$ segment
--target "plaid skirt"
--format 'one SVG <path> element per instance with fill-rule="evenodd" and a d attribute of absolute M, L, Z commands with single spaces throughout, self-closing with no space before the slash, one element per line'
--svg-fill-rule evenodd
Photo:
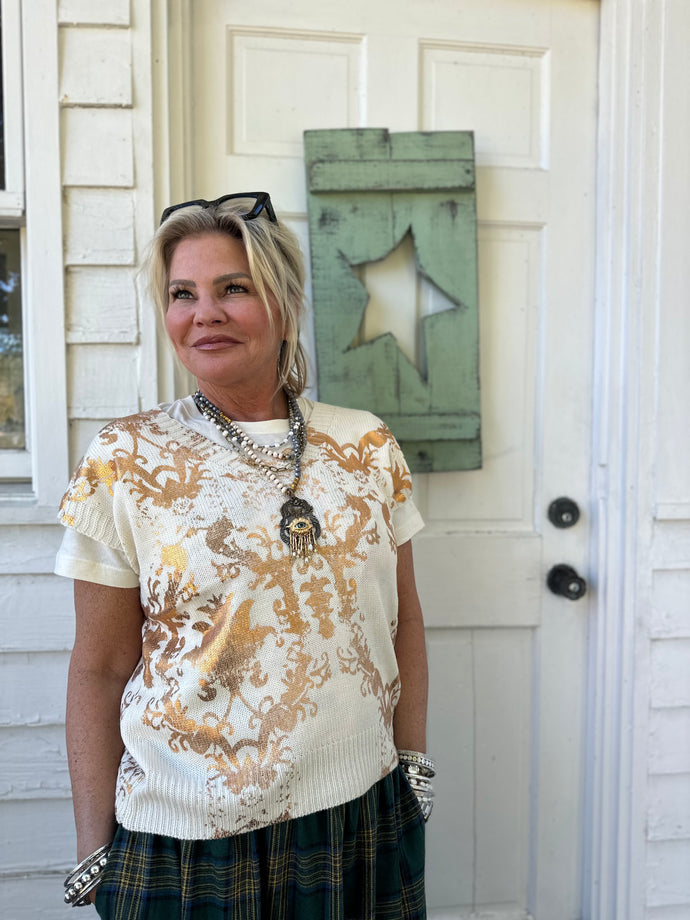
<path fill-rule="evenodd" d="M 361 797 L 343 805 L 239 835 L 213 840 L 182 840 L 118 828 L 103 879 L 97 890 L 96 909 L 103 920 L 311 920 L 423 920 L 426 916 L 424 885 L 424 823 L 419 806 L 400 766 Z"/>

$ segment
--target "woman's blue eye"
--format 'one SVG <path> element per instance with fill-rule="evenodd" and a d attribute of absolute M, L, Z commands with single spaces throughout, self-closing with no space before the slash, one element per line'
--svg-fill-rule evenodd
<path fill-rule="evenodd" d="M 183 300 L 194 299 L 195 295 L 192 291 L 184 288 L 171 288 L 169 294 L 171 300 Z M 236 282 L 230 282 L 222 290 L 225 295 L 248 294 L 248 288 L 243 284 Z"/>

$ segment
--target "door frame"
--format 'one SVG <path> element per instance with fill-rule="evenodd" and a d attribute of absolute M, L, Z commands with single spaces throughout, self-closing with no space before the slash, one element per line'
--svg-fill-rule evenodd
<path fill-rule="evenodd" d="M 661 271 L 658 249 L 660 131 L 665 2 L 650 4 L 642 0 L 600 0 L 599 92 L 597 174 L 596 263 L 593 426 L 590 579 L 594 592 L 588 679 L 584 863 L 582 916 L 591 920 L 643 920 L 645 897 L 645 822 L 649 680 L 645 636 L 636 625 L 638 611 L 649 608 L 651 593 L 651 543 L 653 514 L 651 433 L 654 419 L 655 310 L 651 310 Z M 190 49 L 192 0 L 151 0 L 155 213 L 170 202 L 190 196 L 192 174 Z M 176 371 L 170 350 L 158 343 L 159 400 L 173 399 Z"/>
<path fill-rule="evenodd" d="M 583 896 L 583 918 L 644 920 L 646 897 L 646 834 L 648 715 L 650 683 L 648 640 L 642 623 L 651 607 L 652 571 L 654 430 L 656 414 L 655 374 L 657 305 L 661 271 L 660 212 L 665 1 L 650 4 L 642 0 L 601 0 L 600 30 L 596 248 L 594 416 L 592 463 L 593 531 L 591 553 L 592 571 L 597 573 L 590 644 Z"/>

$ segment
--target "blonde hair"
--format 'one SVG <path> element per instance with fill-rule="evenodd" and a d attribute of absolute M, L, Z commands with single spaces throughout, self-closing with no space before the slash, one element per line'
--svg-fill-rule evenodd
<path fill-rule="evenodd" d="M 248 221 L 243 220 L 241 214 L 247 210 L 231 200 L 220 205 L 206 208 L 183 208 L 175 212 L 159 227 L 150 243 L 142 268 L 150 292 L 160 316 L 164 321 L 168 306 L 169 270 L 176 247 L 184 239 L 211 233 L 224 234 L 241 241 L 245 249 L 251 276 L 271 322 L 273 318 L 269 301 L 269 294 L 275 299 L 284 325 L 285 337 L 278 361 L 279 385 L 297 397 L 304 391 L 307 381 L 307 362 L 299 337 L 299 327 L 304 305 L 304 286 L 305 278 L 303 258 L 297 237 L 283 222 L 273 222 L 263 215 Z"/>

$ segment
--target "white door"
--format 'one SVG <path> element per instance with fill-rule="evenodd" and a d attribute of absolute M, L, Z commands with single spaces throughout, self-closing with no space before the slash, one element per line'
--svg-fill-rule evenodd
<path fill-rule="evenodd" d="M 417 499 L 428 526 L 415 542 L 416 568 L 426 615 L 431 672 L 430 749 L 438 758 L 437 805 L 428 833 L 428 885 L 431 916 L 566 920 L 580 916 L 588 595 L 574 603 L 546 590 L 546 573 L 554 563 L 569 563 L 592 584 L 588 563 L 593 294 L 594 184 L 598 3 L 593 0 L 306 0 L 288 5 L 281 0 L 195 0 L 180 12 L 177 55 L 168 64 L 184 89 L 170 124 L 172 155 L 188 144 L 185 167 L 171 195 L 212 198 L 227 192 L 267 189 L 308 250 L 302 136 L 303 129 L 372 126 L 396 131 L 470 129 L 475 132 L 478 181 L 483 468 L 478 471 L 416 476 Z M 557 529 L 546 518 L 548 503 L 564 494 L 576 500 L 583 514 L 575 528 Z"/>

